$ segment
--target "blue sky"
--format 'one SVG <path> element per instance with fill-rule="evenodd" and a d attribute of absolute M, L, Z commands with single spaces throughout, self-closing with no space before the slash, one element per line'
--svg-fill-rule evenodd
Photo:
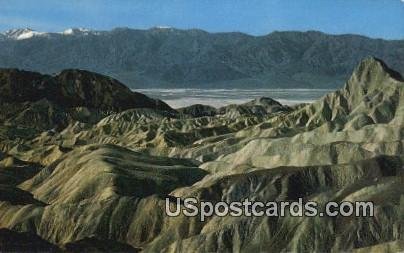
<path fill-rule="evenodd" d="M 317 30 L 333 34 L 351 33 L 360 34 L 372 37 L 392 39 L 404 39 L 404 0 L 131 0 L 73 0 L 69 1 L 49 0 L 0 0 L 0 31 L 15 28 L 27 27 L 42 31 L 61 31 L 71 27 L 83 27 L 100 30 L 107 30 L 117 27 L 125 27 L 145 29 L 155 26 L 170 26 L 183 29 L 198 28 L 212 32 L 233 31 L 238 31 L 256 35 L 263 35 L 273 31 L 296 30 Z"/>

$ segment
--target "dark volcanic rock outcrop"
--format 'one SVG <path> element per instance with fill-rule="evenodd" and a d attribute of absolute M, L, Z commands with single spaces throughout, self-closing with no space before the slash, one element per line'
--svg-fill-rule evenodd
<path fill-rule="evenodd" d="M 46 99 L 64 107 L 86 107 L 94 109 L 118 111 L 133 108 L 150 108 L 158 110 L 163 110 L 172 111 L 172 109 L 162 101 L 152 99 L 140 93 L 134 92 L 115 79 L 91 72 L 80 70 L 65 70 L 55 76 L 42 75 L 38 73 L 18 70 L 16 69 L 2 69 L 0 72 L 0 102 L 15 103 L 30 102 L 34 102 L 42 99 Z"/>
<path fill-rule="evenodd" d="M 91 72 L 80 70 L 65 70 L 56 76 L 42 75 L 38 73 L 13 69 L 0 69 L 0 121 L 7 125 L 23 126 L 40 130 L 46 130 L 54 128 L 59 129 L 65 127 L 68 123 L 73 121 L 88 122 L 96 122 L 110 113 L 119 112 L 129 109 L 136 108 L 148 108 L 163 111 L 170 114 L 177 113 L 165 103 L 159 100 L 150 98 L 140 93 L 134 92 L 115 79 Z"/>
<path fill-rule="evenodd" d="M 91 108 L 98 108 L 102 110 L 111 110 L 120 111 L 133 108 L 149 108 L 157 110 L 174 111 L 166 104 L 159 100 L 152 99 L 138 92 L 133 92 L 127 87 L 115 79 L 91 72 L 80 70 L 64 70 L 53 78 L 54 86 L 58 87 L 58 92 L 60 95 L 61 103 L 65 105 L 78 106 L 83 106 Z"/>
<path fill-rule="evenodd" d="M 177 109 L 180 113 L 192 116 L 193 117 L 213 116 L 214 116 L 217 114 L 218 110 L 214 107 L 208 105 L 196 104 L 194 105 L 193 105 Z"/>

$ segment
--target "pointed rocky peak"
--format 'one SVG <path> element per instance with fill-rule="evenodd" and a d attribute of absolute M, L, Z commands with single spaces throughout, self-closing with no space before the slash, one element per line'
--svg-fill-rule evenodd
<path fill-rule="evenodd" d="M 352 75 L 351 80 L 353 80 L 365 83 L 371 83 L 377 80 L 381 80 L 389 77 L 398 81 L 403 81 L 401 74 L 391 69 L 381 60 L 374 57 L 370 57 L 365 59 L 357 66 Z"/>
<path fill-rule="evenodd" d="M 399 73 L 391 69 L 381 60 L 373 57 L 370 57 L 363 60 L 355 69 L 352 75 L 345 85 L 343 89 L 339 91 L 330 94 L 329 98 L 335 100 L 339 100 L 339 94 L 343 94 L 345 100 L 346 100 L 344 108 L 351 108 L 348 110 L 351 110 L 362 103 L 366 103 L 370 99 L 377 94 L 381 94 L 390 93 L 400 86 L 404 80 Z"/>

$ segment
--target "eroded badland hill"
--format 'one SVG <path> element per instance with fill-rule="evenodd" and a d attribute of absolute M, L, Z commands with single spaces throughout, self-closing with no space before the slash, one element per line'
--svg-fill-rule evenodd
<path fill-rule="evenodd" d="M 288 107 L 268 98 L 258 99 L 245 104 L 218 108 L 198 105 L 175 111 L 163 102 L 132 92 L 116 80 L 86 71 L 68 70 L 56 76 L 50 76 L 14 70 L 0 70 L 0 232 L 6 240 L 0 240 L 0 250 L 24 250 L 26 245 L 31 245 L 29 250 L 52 251 L 60 250 L 79 251 L 208 252 L 312 252 L 343 251 L 374 252 L 403 250 L 404 223 L 402 218 L 404 151 L 404 82 L 400 75 L 378 59 L 368 57 L 359 64 L 343 88 L 326 95 L 312 104 Z M 239 201 L 246 198 L 263 201 L 295 200 L 299 198 L 321 202 L 331 201 L 373 201 L 375 205 L 375 217 L 212 217 L 202 222 L 197 219 L 183 216 L 172 218 L 165 215 L 165 200 L 167 196 L 214 201 Z"/>

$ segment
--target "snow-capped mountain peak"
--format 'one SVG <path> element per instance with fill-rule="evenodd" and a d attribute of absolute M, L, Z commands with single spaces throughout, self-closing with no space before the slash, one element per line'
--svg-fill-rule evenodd
<path fill-rule="evenodd" d="M 28 39 L 39 36 L 49 37 L 50 38 L 56 36 L 65 36 L 74 35 L 76 36 L 87 35 L 91 34 L 96 35 L 100 34 L 100 32 L 84 28 L 71 28 L 67 29 L 62 32 L 41 32 L 28 28 L 22 28 L 18 29 L 11 29 L 6 31 L 2 33 L 0 33 L 0 40 L 23 40 Z"/>
<path fill-rule="evenodd" d="M 85 28 L 69 28 L 62 32 L 63 35 L 87 35 L 93 32 L 89 29 Z"/>
<path fill-rule="evenodd" d="M 159 29 L 172 29 L 172 27 L 170 26 L 157 26 L 154 28 Z"/>
<path fill-rule="evenodd" d="M 8 38 L 18 40 L 28 39 L 33 37 L 36 36 L 44 35 L 46 33 L 36 31 L 29 28 L 24 28 L 22 29 L 12 29 L 5 32 L 4 35 Z"/>

